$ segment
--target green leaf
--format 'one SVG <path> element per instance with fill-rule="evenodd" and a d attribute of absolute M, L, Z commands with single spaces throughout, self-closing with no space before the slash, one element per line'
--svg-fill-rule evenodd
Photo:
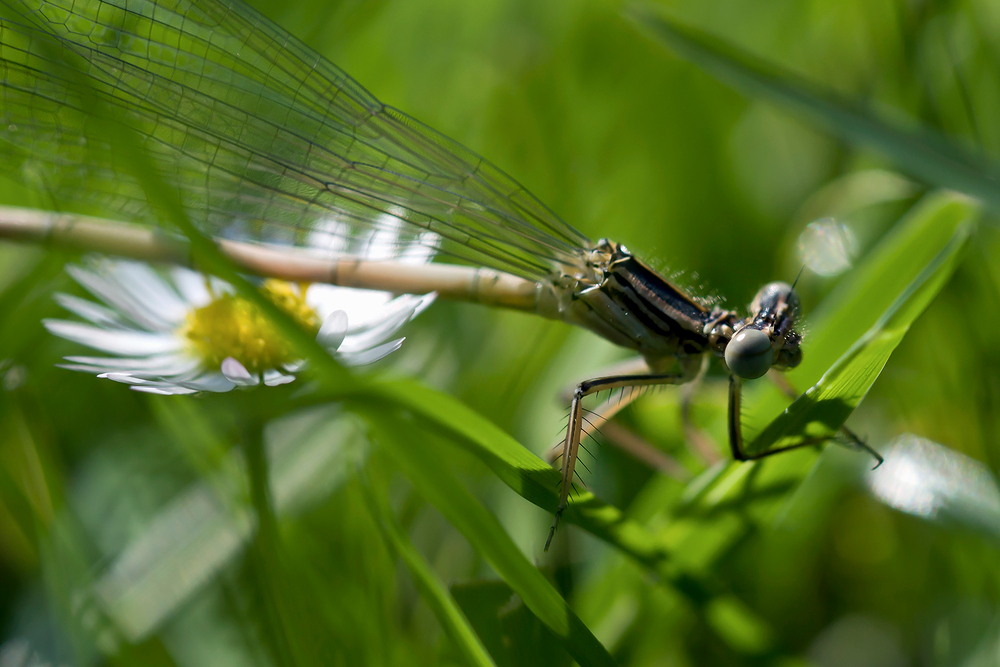
<path fill-rule="evenodd" d="M 846 401 L 859 391 L 859 379 L 873 380 L 884 361 L 875 356 L 891 352 L 910 323 L 934 297 L 953 268 L 979 210 L 971 200 L 951 193 L 929 194 L 911 210 L 821 306 L 810 323 L 803 364 L 789 375 L 793 383 L 811 386 L 824 377 L 830 385 L 824 395 Z M 688 572 L 710 574 L 715 563 L 745 536 L 767 521 L 790 496 L 815 464 L 817 453 L 810 448 L 749 463 L 731 463 L 707 471 L 690 485 L 680 505 L 676 508 L 659 537 L 673 555 L 677 566 Z M 755 415 L 779 415 L 790 400 L 768 382 L 758 382 L 752 404 Z M 774 431 L 787 425 L 790 433 L 803 426 L 784 414 L 751 442 L 747 449 L 766 447 L 765 438 L 773 438 Z M 830 426 L 850 413 L 846 409 L 834 416 L 823 415 Z M 832 386 L 835 372 L 839 380 Z"/>
<path fill-rule="evenodd" d="M 960 227 L 979 218 L 979 208 L 975 202 L 951 192 L 939 191 L 926 195 L 891 229 L 857 267 L 849 273 L 815 311 L 807 316 L 808 334 L 804 342 L 806 348 L 803 362 L 786 376 L 792 383 L 807 386 L 811 385 L 873 325 L 893 302 L 950 241 Z"/>
<path fill-rule="evenodd" d="M 651 8 L 633 5 L 626 10 L 626 14 L 654 38 L 719 79 L 746 94 L 766 99 L 790 109 L 849 143 L 874 150 L 885 156 L 900 170 L 932 185 L 957 190 L 981 199 L 994 209 L 1000 209 L 1000 166 L 994 161 L 965 151 L 927 128 L 905 128 L 877 116 L 870 110 L 827 89 L 799 77 L 715 37 L 665 17 Z"/>
<path fill-rule="evenodd" d="M 572 664 L 570 655 L 564 650 L 557 638 L 519 599 L 510 587 L 503 581 L 491 580 L 480 580 L 451 586 L 453 595 L 501 667 L 568 667 Z"/>
<path fill-rule="evenodd" d="M 748 446 L 749 451 L 756 452 L 792 444 L 800 438 L 829 437 L 836 433 L 878 377 L 891 354 L 902 340 L 912 323 L 937 295 L 954 271 L 961 251 L 970 237 L 972 225 L 961 224 L 950 241 L 884 313 L 875 325 L 832 365 L 819 381 L 803 394 L 779 417 L 770 423 Z"/>
<path fill-rule="evenodd" d="M 560 480 L 558 472 L 491 422 L 452 397 L 408 380 L 375 383 L 361 390 L 383 404 L 387 402 L 405 410 L 418 419 L 423 426 L 441 435 L 451 443 L 461 447 L 488 466 L 500 480 L 525 499 L 550 512 L 555 512 L 558 504 L 557 490 Z M 648 567 L 662 570 L 670 556 L 655 536 L 640 525 L 624 517 L 620 510 L 601 501 L 587 491 L 576 494 L 565 515 L 565 519 L 613 545 Z M 308 400 L 322 400 L 325 395 L 318 394 Z"/>
<path fill-rule="evenodd" d="M 441 462 L 447 460 L 447 452 L 430 437 L 422 437 L 419 429 L 405 428 L 400 419 L 386 420 L 384 409 L 362 407 L 357 410 L 365 415 L 379 442 L 390 454 L 419 492 L 455 526 L 511 587 L 531 611 L 556 634 L 569 652 L 580 665 L 615 665 L 615 661 L 544 576 L 528 561 L 502 527 L 497 518 L 455 480 L 451 472 Z M 414 445 L 414 438 L 419 438 L 419 446 Z"/>
<path fill-rule="evenodd" d="M 975 203 L 962 196 L 949 193 L 934 193 L 926 197 L 903 219 L 841 287 L 824 302 L 810 325 L 815 328 L 805 340 L 803 363 L 787 376 L 793 386 L 807 385 L 812 387 L 753 439 L 746 448 L 751 454 L 791 444 L 799 437 L 823 437 L 837 430 L 860 402 L 913 321 L 935 297 L 953 271 L 960 251 L 971 233 L 978 211 Z M 757 403 L 757 414 L 776 415 L 788 401 L 778 391 L 772 390 Z"/>
<path fill-rule="evenodd" d="M 363 485 L 368 504 L 385 541 L 391 549 L 405 564 L 413 579 L 414 584 L 442 627 L 459 649 L 469 665 L 495 666 L 495 664 L 463 613 L 444 585 L 436 576 L 430 566 L 401 529 L 391 511 L 368 485 Z"/>

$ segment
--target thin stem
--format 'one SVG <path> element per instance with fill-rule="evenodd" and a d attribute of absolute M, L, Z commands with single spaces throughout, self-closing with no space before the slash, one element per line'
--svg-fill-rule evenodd
<path fill-rule="evenodd" d="M 409 264 L 391 261 L 374 261 L 350 256 L 324 257 L 290 246 L 278 246 L 219 239 L 212 239 L 218 251 L 242 271 L 252 274 L 273 277 L 295 282 L 315 282 L 400 293 L 421 294 L 437 292 L 442 298 L 539 313 L 539 287 L 537 283 L 490 269 L 440 264 Z M 14 207 L 0 206 L 0 238 L 74 250 L 96 252 L 146 261 L 165 262 L 188 266 L 194 265 L 191 246 L 184 238 L 155 228 L 100 218 Z"/>
<path fill-rule="evenodd" d="M 282 592 L 276 586 L 278 574 L 281 570 L 280 536 L 271 498 L 268 467 L 264 443 L 262 422 L 253 420 L 242 428 L 242 444 L 247 464 L 251 504 L 257 519 L 257 532 L 248 552 L 252 571 L 252 581 L 259 597 L 264 632 L 276 663 L 294 666 L 300 664 L 295 655 L 286 627 Z"/>

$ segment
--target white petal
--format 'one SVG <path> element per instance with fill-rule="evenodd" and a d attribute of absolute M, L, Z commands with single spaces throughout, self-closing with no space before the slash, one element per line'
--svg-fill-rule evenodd
<path fill-rule="evenodd" d="M 209 286 L 211 289 L 211 293 L 215 295 L 230 294 L 235 294 L 235 289 L 229 283 L 215 276 L 209 276 Z"/>
<path fill-rule="evenodd" d="M 345 353 L 351 353 L 370 348 L 392 336 L 404 325 L 429 306 L 436 297 L 436 292 L 419 297 L 411 295 L 399 296 L 386 310 L 392 312 L 384 321 L 370 328 L 366 331 L 350 332 L 339 349 Z"/>
<path fill-rule="evenodd" d="M 154 380 L 164 378 L 170 378 L 171 380 L 184 379 L 191 374 L 184 372 L 172 372 L 171 370 L 155 369 L 145 371 L 128 366 L 117 368 L 111 366 L 95 364 L 80 364 L 70 363 L 68 364 L 56 364 L 57 367 L 69 370 L 92 373 L 100 377 L 107 375 L 109 373 L 117 373 L 127 375 L 134 378 L 141 379 L 150 379 Z"/>
<path fill-rule="evenodd" d="M 141 302 L 151 311 L 168 323 L 176 323 L 181 322 L 190 308 L 171 287 L 164 278 L 145 263 L 117 261 L 113 268 L 113 276 L 136 300 Z"/>
<path fill-rule="evenodd" d="M 287 375 L 273 369 L 264 372 L 263 377 L 263 381 L 266 386 L 277 386 L 287 384 L 292 382 L 296 379 L 294 375 Z"/>
<path fill-rule="evenodd" d="M 122 328 L 122 320 L 115 311 L 88 300 L 62 293 L 56 293 L 53 298 L 65 309 L 91 322 L 105 327 Z"/>
<path fill-rule="evenodd" d="M 100 272 L 88 270 L 78 266 L 69 266 L 65 269 L 75 280 L 93 294 L 143 328 L 154 331 L 160 331 L 173 328 L 177 322 L 167 320 L 164 315 L 150 308 L 145 299 L 135 297 L 135 286 L 129 286 L 124 281 L 124 276 L 118 273 L 119 264 L 131 264 L 127 262 L 113 262 L 109 261 L 100 265 Z"/>
<path fill-rule="evenodd" d="M 184 383 L 176 378 L 166 378 L 158 376 L 144 377 L 130 373 L 102 373 L 97 376 L 102 379 L 111 380 L 136 387 L 151 387 L 159 389 L 169 389 L 173 387 L 185 388 Z M 190 391 L 172 392 L 173 393 L 192 393 Z"/>
<path fill-rule="evenodd" d="M 254 386 L 260 383 L 259 377 L 255 374 L 251 374 L 242 363 L 232 357 L 228 357 L 223 360 L 220 370 L 227 380 L 238 386 Z"/>
<path fill-rule="evenodd" d="M 92 373 L 100 378 L 100 374 L 108 372 L 108 369 L 100 366 L 90 366 L 86 364 L 56 364 L 56 368 L 62 368 L 69 371 L 79 371 L 83 373 Z"/>
<path fill-rule="evenodd" d="M 153 333 L 125 330 L 113 331 L 71 321 L 45 319 L 43 323 L 47 330 L 56 335 L 104 352 L 122 355 L 149 355 L 175 352 L 182 348 L 182 342 L 173 334 Z"/>
<path fill-rule="evenodd" d="M 338 349 L 344 340 L 348 327 L 348 316 L 346 312 L 342 310 L 337 310 L 326 317 L 316 337 L 317 341 L 326 348 L 335 350 Z"/>
<path fill-rule="evenodd" d="M 185 354 L 168 354 L 166 355 L 155 355 L 148 357 L 106 357 L 68 356 L 64 359 L 72 364 L 81 366 L 80 368 L 72 367 L 73 370 L 86 370 L 94 372 L 118 371 L 155 373 L 161 375 L 178 375 L 193 371 L 202 363 L 198 359 Z M 71 368 L 71 364 L 60 364 L 65 368 Z"/>
<path fill-rule="evenodd" d="M 286 372 L 294 374 L 298 373 L 307 367 L 307 362 L 304 360 L 299 360 L 289 363 L 283 364 L 283 368 Z"/>
<path fill-rule="evenodd" d="M 236 385 L 219 372 L 210 372 L 188 381 L 178 381 L 177 384 L 181 386 L 200 391 L 208 391 L 218 393 L 224 393 L 232 390 Z"/>
<path fill-rule="evenodd" d="M 391 320 L 375 326 L 368 330 L 349 334 L 340 346 L 339 351 L 346 353 L 352 353 L 372 348 L 389 338 L 409 320 L 409 312 L 400 317 L 395 317 Z"/>
<path fill-rule="evenodd" d="M 436 297 L 435 293 L 420 296 L 412 295 L 404 295 L 394 298 L 387 292 L 346 288 L 321 284 L 312 284 L 307 292 L 306 301 L 323 317 L 334 310 L 343 310 L 347 313 L 350 324 L 349 333 L 360 330 L 370 329 L 405 311 L 414 311 L 405 316 L 411 318 L 423 310 L 433 302 Z"/>
<path fill-rule="evenodd" d="M 184 300 L 193 308 L 199 308 L 209 304 L 212 299 L 207 287 L 207 282 L 204 275 L 184 267 L 173 267 L 170 272 L 171 277 L 175 286 Z"/>
<path fill-rule="evenodd" d="M 131 385 L 134 390 L 150 393 L 168 395 L 196 393 L 202 391 L 208 391 L 220 393 L 227 392 L 233 389 L 235 385 L 218 372 L 212 371 L 200 375 L 183 379 L 173 378 L 145 378 L 127 373 L 110 372 L 100 374 L 96 377 L 108 379 L 125 384 Z"/>
<path fill-rule="evenodd" d="M 418 301 L 414 306 L 413 313 L 410 319 L 413 319 L 429 307 L 436 299 L 438 295 L 437 292 L 432 292 L 417 297 Z M 404 298 L 403 296 L 398 298 Z"/>
<path fill-rule="evenodd" d="M 116 311 L 130 318 L 134 323 L 147 328 L 151 328 L 151 323 L 144 318 L 142 310 L 134 314 L 130 296 L 114 281 L 110 281 L 104 276 L 79 266 L 70 265 L 66 267 L 66 271 L 78 283 L 99 299 Z"/>
<path fill-rule="evenodd" d="M 132 390 L 147 393 L 161 395 L 186 395 L 198 393 L 197 390 L 187 388 L 175 385 L 167 385 L 165 384 L 161 386 L 141 385 L 136 385 L 131 387 Z"/>
<path fill-rule="evenodd" d="M 388 292 L 336 286 L 318 283 L 310 285 L 305 297 L 307 304 L 314 308 L 320 317 L 324 319 L 337 310 L 343 310 L 348 313 L 348 317 L 352 324 L 356 322 L 358 326 L 364 326 L 364 323 L 372 319 L 374 314 L 392 300 L 393 295 Z"/>
<path fill-rule="evenodd" d="M 109 372 L 100 374 L 96 377 L 106 379 L 121 383 L 133 385 L 140 384 L 147 384 L 148 381 L 141 378 L 135 377 L 127 373 L 121 373 Z"/>
<path fill-rule="evenodd" d="M 369 364 L 378 361 L 399 349 L 405 339 L 401 338 L 394 341 L 372 348 L 355 352 L 341 353 L 338 352 L 337 357 L 343 364 L 351 366 L 357 366 Z"/>

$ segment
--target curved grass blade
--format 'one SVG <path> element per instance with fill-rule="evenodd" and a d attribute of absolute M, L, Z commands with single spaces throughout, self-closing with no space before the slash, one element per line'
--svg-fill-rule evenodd
<path fill-rule="evenodd" d="M 399 420 L 386 420 L 384 410 L 368 407 L 358 407 L 359 411 L 366 417 L 378 441 L 389 453 L 421 495 L 437 508 L 469 541 L 521 598 L 527 607 L 558 636 L 568 651 L 580 665 L 616 665 L 612 657 L 537 568 L 527 560 L 494 516 L 456 480 L 440 461 L 446 460 L 447 453 L 430 437 L 419 437 L 420 447 L 414 447 L 414 436 L 421 431 L 411 427 L 405 430 Z"/>
<path fill-rule="evenodd" d="M 802 438 L 831 438 L 863 398 L 880 374 L 889 357 L 904 337 L 913 321 L 924 311 L 954 272 L 961 252 L 971 235 L 972 224 L 960 224 L 950 241 L 884 312 L 875 325 L 838 359 L 822 377 L 758 435 L 748 446 L 748 451 L 757 452 L 792 444 Z"/>
<path fill-rule="evenodd" d="M 372 385 L 373 394 L 380 397 L 380 405 L 393 404 L 404 408 L 425 427 L 440 434 L 451 445 L 460 446 L 489 467 L 498 478 L 525 499 L 550 512 L 556 509 L 559 473 L 489 421 L 454 398 L 409 381 L 394 381 Z M 731 593 L 693 559 L 675 549 L 677 534 L 652 531 L 584 490 L 572 500 L 564 518 L 621 551 L 655 575 L 658 584 L 676 593 L 695 609 L 707 611 L 721 604 L 728 609 L 738 608 L 747 625 L 762 627 L 767 623 L 753 611 L 736 603 Z M 445 460 L 446 453 L 431 454 L 433 460 Z M 726 634 L 722 628 L 713 628 L 724 641 Z M 378 410 L 378 406 L 369 406 L 367 410 Z"/>
<path fill-rule="evenodd" d="M 968 152 L 927 128 L 906 129 L 874 114 L 871 110 L 832 91 L 795 75 L 715 37 L 667 18 L 652 8 L 633 5 L 626 10 L 627 15 L 656 39 L 722 81 L 746 94 L 765 99 L 790 109 L 849 143 L 869 148 L 883 154 L 901 171 L 932 185 L 957 190 L 981 199 L 994 209 L 1000 210 L 1000 166 L 993 160 Z"/>
<path fill-rule="evenodd" d="M 935 193 L 923 198 L 820 308 L 805 344 L 809 345 L 801 367 L 788 375 L 803 386 L 813 386 L 825 373 L 831 374 L 838 358 L 846 357 L 851 345 L 861 346 L 866 328 L 905 334 L 895 327 L 915 318 L 944 282 L 977 215 L 978 207 L 970 199 L 951 193 Z M 746 464 L 731 463 L 709 471 L 693 483 L 659 536 L 684 571 L 710 571 L 714 564 L 739 543 L 743 537 L 768 522 L 799 486 L 815 463 L 818 452 L 808 448 Z M 789 400 L 769 383 L 758 383 L 759 393 L 750 400 L 755 414 L 779 415 Z M 813 342 L 824 341 L 833 346 L 833 359 L 823 347 L 812 356 Z M 766 447 L 761 433 L 749 446 Z"/>
<path fill-rule="evenodd" d="M 811 387 L 878 322 L 908 288 L 950 243 L 963 227 L 975 224 L 980 211 L 975 202 L 963 196 L 948 192 L 936 192 L 928 195 L 914 206 L 868 256 L 818 308 L 810 319 L 810 332 L 804 343 L 807 351 L 800 366 L 787 374 L 787 379 L 795 388 Z M 760 383 L 748 401 L 759 424 L 766 424 L 781 413 L 789 404 L 788 398 L 769 384 Z M 748 445 L 754 453 L 772 447 L 775 443 L 767 444 L 760 433 Z"/>
<path fill-rule="evenodd" d="M 550 465 L 532 453 L 491 422 L 452 397 L 410 381 L 398 380 L 378 383 L 363 391 L 379 399 L 382 405 L 389 404 L 405 410 L 420 420 L 422 426 L 443 436 L 452 444 L 458 445 L 486 464 L 499 479 L 526 500 L 552 513 L 558 506 L 559 473 Z M 601 501 L 587 491 L 576 494 L 565 515 L 565 519 L 614 546 L 646 566 L 668 577 L 670 555 L 657 538 L 639 524 L 624 517 L 620 510 Z"/>
<path fill-rule="evenodd" d="M 458 605 L 445 586 L 436 576 L 429 565 L 399 526 L 391 511 L 368 484 L 362 484 L 363 489 L 375 521 L 387 544 L 406 566 L 418 591 L 441 625 L 470 665 L 496 667 L 494 662 Z"/>

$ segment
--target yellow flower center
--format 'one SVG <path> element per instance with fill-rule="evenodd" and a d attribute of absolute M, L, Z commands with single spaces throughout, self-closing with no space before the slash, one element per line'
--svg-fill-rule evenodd
<path fill-rule="evenodd" d="M 239 296 L 224 293 L 207 305 L 189 312 L 180 333 L 187 338 L 207 367 L 217 369 L 225 358 L 234 357 L 252 373 L 277 368 L 297 360 L 291 348 L 256 305 Z M 262 285 L 261 292 L 303 327 L 317 333 L 321 324 L 318 313 L 304 301 L 305 284 L 297 291 L 287 282 L 268 278 Z"/>

